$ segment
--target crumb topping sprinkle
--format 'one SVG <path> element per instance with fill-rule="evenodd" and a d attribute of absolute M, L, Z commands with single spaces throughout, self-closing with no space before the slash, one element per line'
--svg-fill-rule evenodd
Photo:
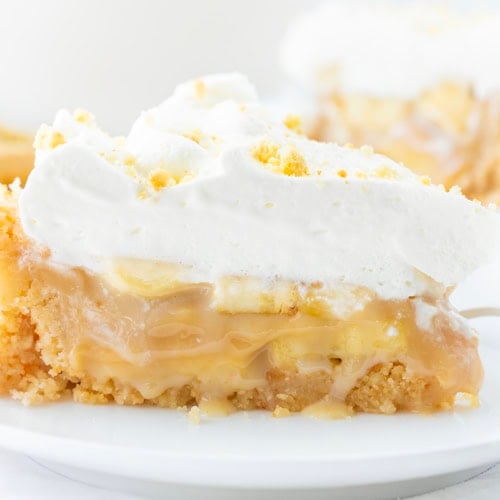
<path fill-rule="evenodd" d="M 303 156 L 293 148 L 289 148 L 284 150 L 275 144 L 271 144 L 266 142 L 262 142 L 253 148 L 253 155 L 256 160 L 269 167 L 273 172 L 283 174 L 287 176 L 300 177 L 310 175 L 306 162 Z"/>
<path fill-rule="evenodd" d="M 300 116 L 291 114 L 286 116 L 283 123 L 290 130 L 300 135 L 302 135 L 303 134 L 302 123 Z"/>
<path fill-rule="evenodd" d="M 67 143 L 89 148 L 104 160 L 138 183 L 138 192 L 152 195 L 206 176 L 218 175 L 225 164 L 224 158 L 235 149 L 243 151 L 244 162 L 250 168 L 260 168 L 271 173 L 298 179 L 319 178 L 326 182 L 402 181 L 424 186 L 430 185 L 403 167 L 376 153 L 368 144 L 356 150 L 350 143 L 343 147 L 309 140 L 302 135 L 300 117 L 289 113 L 281 122 L 270 115 L 258 101 L 253 87 L 240 75 L 217 75 L 198 79 L 179 86 L 172 97 L 159 106 L 141 114 L 127 137 L 112 137 L 99 129 L 92 114 L 79 108 L 71 114 L 61 110 L 52 126 L 41 126 L 35 142 L 39 162 L 52 150 Z M 150 197 L 141 195 L 141 200 Z"/>
<path fill-rule="evenodd" d="M 35 137 L 34 144 L 35 149 L 42 150 L 46 151 L 54 149 L 66 142 L 64 135 L 60 132 L 46 125 L 42 125 L 38 131 Z"/>

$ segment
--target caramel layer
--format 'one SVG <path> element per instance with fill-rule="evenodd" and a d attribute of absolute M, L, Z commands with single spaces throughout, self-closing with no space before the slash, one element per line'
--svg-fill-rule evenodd
<path fill-rule="evenodd" d="M 318 307 L 322 302 L 321 288 L 310 291 L 290 309 L 280 313 L 224 312 L 214 306 L 214 287 L 208 284 L 178 285 L 161 297 L 150 298 L 117 291 L 100 278 L 81 270 L 60 271 L 42 264 L 31 267 L 32 282 L 28 296 L 31 306 L 31 314 L 40 335 L 41 350 L 54 372 L 76 382 L 85 380 L 88 387 L 103 387 L 110 384 L 131 388 L 146 400 L 154 400 L 170 389 L 188 387 L 194 400 L 238 400 L 241 395 L 256 391 L 266 393 L 273 384 L 273 401 L 278 396 L 280 377 L 285 374 L 282 399 L 286 400 L 286 391 L 307 379 L 322 387 L 316 396 L 316 401 L 326 396 L 342 402 L 374 367 L 396 362 L 406 367 L 408 377 L 414 375 L 427 380 L 420 410 L 432 408 L 452 401 L 457 392 L 477 394 L 482 378 L 482 371 L 476 348 L 476 341 L 456 331 L 442 303 L 426 331 L 417 326 L 414 301 L 383 301 L 374 299 L 345 319 L 337 318 L 328 307 Z M 59 340 L 54 354 L 53 339 Z M 50 332 L 49 342 L 42 332 Z M 315 401 L 304 400 L 304 406 Z"/>

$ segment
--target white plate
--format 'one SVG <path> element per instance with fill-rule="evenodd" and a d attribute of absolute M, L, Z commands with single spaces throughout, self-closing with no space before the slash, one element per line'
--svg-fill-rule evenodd
<path fill-rule="evenodd" d="M 426 416 L 402 414 L 391 416 L 361 415 L 350 419 L 333 421 L 317 420 L 300 416 L 277 420 L 262 412 L 240 413 L 224 418 L 203 418 L 200 425 L 191 424 L 184 412 L 147 408 L 77 405 L 70 402 L 27 408 L 7 399 L 0 400 L 0 446 L 28 454 L 69 475 L 95 483 L 155 494 L 164 494 L 173 484 L 194 487 L 261 489 L 314 489 L 318 492 L 342 491 L 346 498 L 372 498 L 421 492 L 469 477 L 500 459 L 500 346 L 499 321 L 476 320 L 481 339 L 481 353 L 486 373 L 480 409 Z M 220 490 L 215 497 L 223 498 Z"/>

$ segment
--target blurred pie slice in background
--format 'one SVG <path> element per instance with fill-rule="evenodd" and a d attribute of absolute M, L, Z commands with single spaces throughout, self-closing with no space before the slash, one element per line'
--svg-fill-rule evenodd
<path fill-rule="evenodd" d="M 356 148 L 368 143 L 377 151 L 405 164 L 421 175 L 429 175 L 435 183 L 442 183 L 448 188 L 458 184 L 466 196 L 486 202 L 498 202 L 500 198 L 500 72 L 493 63 L 498 54 L 500 26 L 500 12 L 496 10 L 479 10 L 473 4 L 445 6 L 440 2 L 353 2 L 337 1 L 327 3 L 307 12 L 291 24 L 282 46 L 281 58 L 284 71 L 316 101 L 317 111 L 306 133 L 315 139 L 342 144 L 352 143 Z"/>

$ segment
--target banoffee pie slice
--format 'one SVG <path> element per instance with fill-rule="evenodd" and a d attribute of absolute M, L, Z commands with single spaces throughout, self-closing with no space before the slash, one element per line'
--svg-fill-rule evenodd
<path fill-rule="evenodd" d="M 468 197 L 486 202 L 500 202 L 500 74 L 495 63 L 500 42 L 500 10 L 481 2 L 357 2 L 339 0 L 325 3 L 303 14 L 292 23 L 283 43 L 282 66 L 294 82 L 312 95 L 317 109 L 304 128 L 307 134 L 320 140 L 361 145 L 370 144 L 379 152 L 405 164 L 421 175 L 429 175 L 435 183 L 442 183 L 448 188 L 458 184 Z"/>
<path fill-rule="evenodd" d="M 241 74 L 212 75 L 180 85 L 169 99 L 138 117 L 127 137 L 111 137 L 98 128 L 91 113 L 59 111 L 52 126 L 42 125 L 35 140 L 36 161 L 25 187 L 3 187 L 0 214 L 0 390 L 27 404 L 55 400 L 70 392 L 77 402 L 157 405 L 170 408 L 198 407 L 210 414 L 262 408 L 280 416 L 295 412 L 340 416 L 360 412 L 391 413 L 398 411 L 429 412 L 452 408 L 457 397 L 477 398 L 483 375 L 475 334 L 447 300 L 453 287 L 499 251 L 500 215 L 453 190 L 449 192 L 367 147 L 357 150 L 308 140 L 277 120 L 260 105 L 252 86 Z"/>

